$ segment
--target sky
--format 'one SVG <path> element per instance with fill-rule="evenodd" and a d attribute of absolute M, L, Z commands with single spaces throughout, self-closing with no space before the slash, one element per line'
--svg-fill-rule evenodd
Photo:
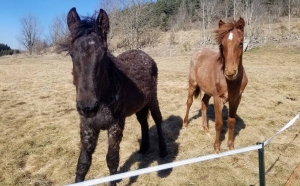
<path fill-rule="evenodd" d="M 49 27 L 52 23 L 53 19 L 57 16 L 59 16 L 64 13 L 67 15 L 68 11 L 73 7 L 75 7 L 79 15 L 84 16 L 93 15 L 96 9 L 100 8 L 100 0 L 8 0 L 4 1 L 1 1 L 0 12 L 0 43 L 6 44 L 13 49 L 23 49 L 24 47 L 20 45 L 16 38 L 20 33 L 21 26 L 20 22 L 20 18 L 30 13 L 38 19 L 40 23 L 43 28 L 43 33 L 42 38 L 45 38 L 49 36 Z"/>

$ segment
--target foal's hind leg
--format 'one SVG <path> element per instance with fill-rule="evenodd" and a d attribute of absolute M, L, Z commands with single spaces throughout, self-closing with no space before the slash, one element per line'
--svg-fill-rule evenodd
<path fill-rule="evenodd" d="M 201 107 L 202 113 L 202 120 L 203 128 L 205 132 L 209 132 L 208 124 L 207 113 L 207 109 L 210 97 L 212 97 L 207 94 L 204 94 L 204 95 L 202 99 L 202 109 Z"/>
<path fill-rule="evenodd" d="M 215 96 L 214 98 L 214 102 L 215 120 L 215 126 L 216 134 L 215 138 L 214 149 L 216 153 L 219 153 L 220 149 L 220 136 L 223 124 L 222 115 L 222 111 L 224 104 L 221 99 L 220 97 Z"/>
<path fill-rule="evenodd" d="M 84 181 L 86 175 L 90 167 L 92 160 L 92 154 L 93 154 L 97 143 L 99 132 L 99 130 L 96 130 L 92 128 L 91 127 L 81 123 L 80 131 L 81 141 L 81 147 L 80 154 L 77 165 L 76 171 L 76 175 L 75 182 L 79 182 Z"/>
<path fill-rule="evenodd" d="M 145 107 L 143 109 L 136 113 L 137 119 L 139 122 L 141 126 L 142 138 L 141 144 L 140 147 L 139 153 L 145 154 L 149 147 L 149 128 L 147 119 L 148 115 L 148 109 L 149 108 Z"/>
<path fill-rule="evenodd" d="M 193 102 L 193 97 L 195 93 L 197 87 L 192 85 L 189 85 L 188 92 L 188 96 L 186 104 L 187 106 L 186 114 L 184 120 L 184 127 L 188 127 L 188 117 L 190 108 Z"/>
<path fill-rule="evenodd" d="M 159 108 L 159 104 L 157 98 L 152 102 L 152 103 L 149 108 L 150 108 L 151 114 L 155 122 L 158 135 L 159 143 L 160 157 L 163 158 L 167 156 L 166 144 L 162 133 L 161 122 L 162 124 L 162 118 L 161 113 Z"/>

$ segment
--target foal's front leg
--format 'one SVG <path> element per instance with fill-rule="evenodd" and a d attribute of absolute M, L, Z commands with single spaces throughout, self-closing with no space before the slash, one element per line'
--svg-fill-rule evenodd
<path fill-rule="evenodd" d="M 99 133 L 99 130 L 96 130 L 90 125 L 85 124 L 87 123 L 81 122 L 80 126 L 81 146 L 80 154 L 77 165 L 76 171 L 76 175 L 75 182 L 79 182 L 84 181 L 86 175 L 90 167 L 92 160 L 92 154 L 93 154 L 96 147 L 97 142 Z"/>
<path fill-rule="evenodd" d="M 109 169 L 110 173 L 110 175 L 116 174 L 119 164 L 119 159 L 120 161 L 119 155 L 120 143 L 122 139 L 125 119 L 119 123 L 117 123 L 112 125 L 108 130 L 108 151 L 106 157 L 107 165 Z M 112 186 L 117 184 L 115 183 L 117 182 L 113 181 L 109 184 L 112 185 Z"/>
<path fill-rule="evenodd" d="M 228 146 L 230 150 L 234 149 L 234 130 L 236 122 L 236 115 L 237 109 L 241 99 L 241 96 L 239 96 L 235 101 L 231 102 L 229 102 L 229 112 L 227 126 L 228 124 Z"/>

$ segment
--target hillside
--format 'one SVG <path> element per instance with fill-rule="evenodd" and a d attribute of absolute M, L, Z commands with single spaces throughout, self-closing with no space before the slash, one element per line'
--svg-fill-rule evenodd
<path fill-rule="evenodd" d="M 180 55 L 191 54 L 196 51 L 203 47 L 217 48 L 214 37 L 213 32 L 217 27 L 217 23 L 210 29 L 206 31 L 206 35 L 210 38 L 207 42 L 203 43 L 202 36 L 202 31 L 199 29 L 186 30 L 170 31 L 165 32 L 157 30 L 154 31 L 156 37 L 155 42 L 151 44 L 141 48 L 141 49 L 151 53 L 153 55 L 159 55 L 157 56 L 166 55 Z M 282 45 L 289 44 L 292 46 L 300 46 L 300 18 L 293 18 L 291 21 L 291 30 L 292 36 L 288 37 L 285 35 L 287 31 L 286 29 L 288 17 L 280 19 L 278 23 L 269 24 L 265 24 L 261 25 L 262 34 L 260 38 L 252 39 L 251 41 L 245 33 L 245 40 L 250 40 L 249 45 L 249 49 L 257 46 L 269 44 L 277 44 Z M 126 48 L 117 48 L 118 44 L 122 41 L 121 37 L 115 36 L 109 41 L 110 43 L 109 47 L 116 55 L 126 50 Z M 270 27 L 273 29 L 270 35 Z M 246 26 L 246 32 L 247 30 L 247 24 Z"/>

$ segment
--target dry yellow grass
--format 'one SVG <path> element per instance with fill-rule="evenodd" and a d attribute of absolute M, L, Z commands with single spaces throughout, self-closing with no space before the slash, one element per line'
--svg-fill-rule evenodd
<path fill-rule="evenodd" d="M 72 64 L 69 57 L 54 55 L 49 55 L 29 57 L 25 55 L 2 57 L 0 59 L 0 172 L 0 185 L 63 185 L 73 182 L 79 150 L 79 120 L 75 107 L 75 90 L 72 84 L 72 77 L 71 72 Z M 175 56 L 153 56 L 159 67 L 158 97 L 164 121 L 162 125 L 168 148 L 169 154 L 165 160 L 159 159 L 155 127 L 153 120 L 149 118 L 150 128 L 151 147 L 146 155 L 141 155 L 137 153 L 140 137 L 140 127 L 134 116 L 127 118 L 120 154 L 120 171 L 132 170 L 209 154 L 213 153 L 214 129 L 212 101 L 209 107 L 210 136 L 204 133 L 201 126 L 201 118 L 199 114 L 200 100 L 195 100 L 190 113 L 191 122 L 187 129 L 182 129 L 182 118 L 185 114 L 187 91 L 187 77 L 190 55 L 177 55 Z M 252 49 L 245 53 L 243 62 L 249 79 L 243 98 L 238 110 L 239 117 L 236 132 L 238 133 L 235 143 L 236 148 L 246 147 L 265 140 L 276 132 L 300 111 L 300 57 L 299 48 L 295 49 L 288 46 L 278 46 L 272 45 Z M 118 185 L 126 185 L 133 181 L 132 185 L 231 185 L 259 185 L 257 151 L 246 153 L 200 163 L 175 168 L 171 170 L 147 174 L 131 179 L 123 179 Z M 274 138 L 270 144 L 265 148 L 266 176 L 267 185 L 284 185 L 300 162 L 300 140 L 299 136 L 300 128 L 300 119 L 291 128 Z M 92 179 L 109 175 L 105 160 L 105 155 L 107 151 L 107 134 L 104 130 L 100 135 L 97 149 L 93 156 L 93 163 L 86 179 Z M 300 173 L 298 173 L 290 185 L 297 186 L 300 182 Z M 227 133 L 221 145 L 221 151 L 226 151 Z M 224 110 L 224 119 L 226 121 L 227 105 Z"/>

